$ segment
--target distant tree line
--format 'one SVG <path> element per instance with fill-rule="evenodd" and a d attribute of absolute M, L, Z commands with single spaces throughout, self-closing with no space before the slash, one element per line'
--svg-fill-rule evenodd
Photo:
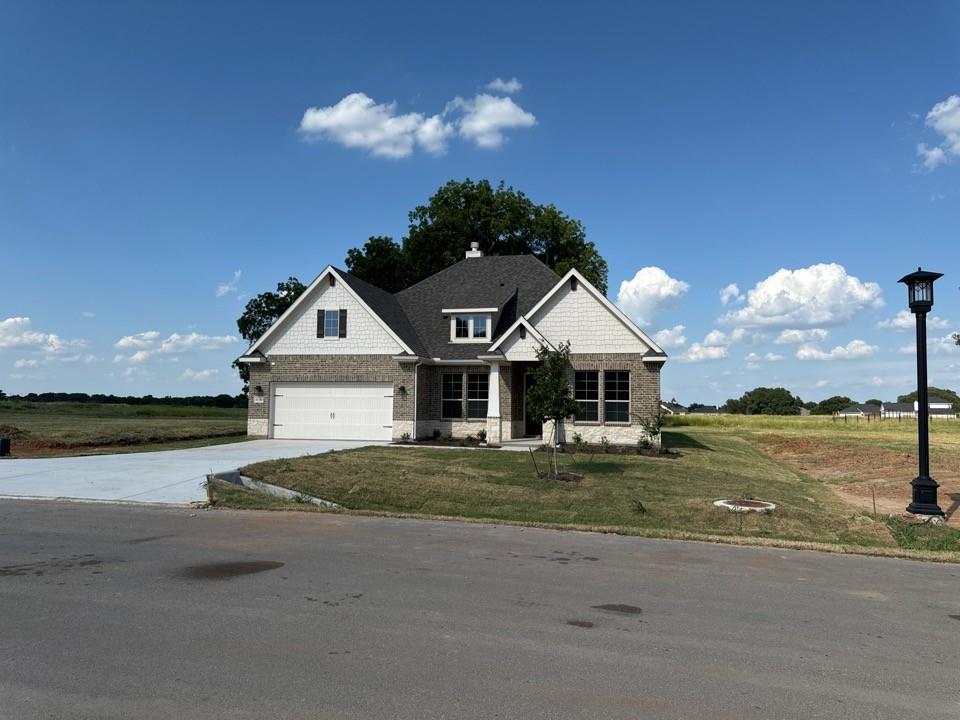
<path fill-rule="evenodd" d="M 794 395 L 784 388 L 772 388 L 758 387 L 743 394 L 740 398 L 730 399 L 720 408 L 722 412 L 734 414 L 797 415 L 801 413 L 801 408 L 809 410 L 813 415 L 831 415 L 857 403 L 849 397 L 839 395 L 830 397 L 818 402 L 803 402 L 800 397 Z M 960 411 L 960 397 L 952 390 L 930 386 L 928 390 L 928 396 L 941 398 L 951 402 L 954 409 Z M 904 403 L 917 401 L 917 392 L 898 396 L 897 402 Z M 869 399 L 864 404 L 882 405 L 883 401 L 876 399 Z M 688 406 L 691 410 L 703 406 L 693 402 Z"/>
<path fill-rule="evenodd" d="M 0 389 L 0 399 L 19 400 L 33 402 L 69 402 L 102 404 L 189 406 L 227 408 L 247 408 L 247 398 L 245 394 L 232 395 L 224 394 L 213 396 L 196 396 L 176 397 L 172 396 L 156 397 L 151 395 L 137 396 L 123 396 L 99 394 L 50 392 L 19 395 L 7 395 Z"/>

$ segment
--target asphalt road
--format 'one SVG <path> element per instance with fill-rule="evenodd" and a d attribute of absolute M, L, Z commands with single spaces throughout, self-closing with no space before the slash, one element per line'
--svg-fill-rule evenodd
<path fill-rule="evenodd" d="M 951 718 L 960 718 L 960 566 L 467 524 L 300 514 L 245 513 L 51 502 L 7 501 L 0 505 L 0 718 L 309 718 L 313 719 L 544 718 L 738 718 Z"/>

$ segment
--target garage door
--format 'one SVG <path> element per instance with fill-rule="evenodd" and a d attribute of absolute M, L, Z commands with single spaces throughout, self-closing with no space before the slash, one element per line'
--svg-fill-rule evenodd
<path fill-rule="evenodd" d="M 390 440 L 392 434 L 393 388 L 391 383 L 275 383 L 273 387 L 273 438 L 285 439 Z"/>

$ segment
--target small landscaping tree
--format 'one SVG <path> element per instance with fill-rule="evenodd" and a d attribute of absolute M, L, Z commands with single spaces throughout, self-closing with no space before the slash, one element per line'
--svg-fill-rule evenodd
<path fill-rule="evenodd" d="M 557 477 L 559 473 L 557 462 L 557 445 L 560 438 L 559 431 L 565 418 L 574 414 L 578 407 L 571 394 L 569 378 L 570 358 L 570 342 L 559 344 L 555 351 L 543 345 L 536 351 L 539 364 L 533 374 L 535 383 L 527 395 L 527 411 L 544 422 L 552 420 L 553 466 L 553 477 Z"/>

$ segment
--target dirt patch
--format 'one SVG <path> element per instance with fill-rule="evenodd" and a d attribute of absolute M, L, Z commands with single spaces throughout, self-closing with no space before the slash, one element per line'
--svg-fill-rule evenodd
<path fill-rule="evenodd" d="M 800 437 L 793 437 L 774 434 L 759 435 L 759 448 L 770 457 L 798 468 L 810 476 L 830 482 L 829 487 L 838 498 L 861 511 L 873 512 L 875 501 L 877 514 L 901 515 L 910 500 L 911 490 L 909 482 L 917 473 L 917 454 L 877 446 L 840 444 Z M 960 527 L 960 458 L 939 456 L 934 459 L 932 473 L 940 486 L 940 504 L 948 516 L 948 524 Z"/>
<path fill-rule="evenodd" d="M 177 576 L 196 580 L 218 580 L 229 579 L 241 576 L 259 573 L 283 567 L 285 563 L 274 561 L 242 561 L 238 562 L 230 562 L 212 563 L 184 568 Z"/>
<path fill-rule="evenodd" d="M 580 620 L 568 620 L 567 624 L 575 627 L 586 628 L 594 628 L 594 623 L 590 621 Z"/>

